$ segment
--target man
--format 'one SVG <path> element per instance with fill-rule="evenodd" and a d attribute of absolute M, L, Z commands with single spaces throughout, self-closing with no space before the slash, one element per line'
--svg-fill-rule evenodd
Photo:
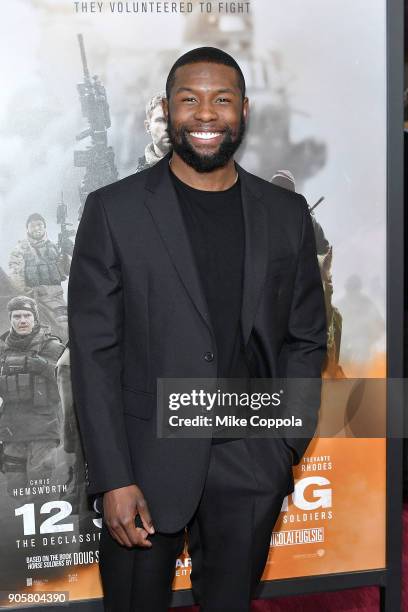
<path fill-rule="evenodd" d="M 233 58 L 219 49 L 204 47 L 189 52 L 178 59 L 168 76 L 163 104 L 173 151 L 152 168 L 90 194 L 78 230 L 71 269 L 68 302 L 72 382 L 88 468 L 90 493 L 103 493 L 104 518 L 101 536 L 100 563 L 106 611 L 162 612 L 168 609 L 176 556 L 182 551 L 186 527 L 191 558 L 193 592 L 203 612 L 247 612 L 267 558 L 271 532 L 286 494 L 293 491 L 292 462 L 298 463 L 311 439 L 225 439 L 157 437 L 156 384 L 159 378 L 208 378 L 283 377 L 320 380 L 326 344 L 324 301 L 310 216 L 305 199 L 251 175 L 234 163 L 233 156 L 243 137 L 249 113 L 243 74 Z M 303 417 L 315 428 L 320 398 L 315 394 Z"/>
<path fill-rule="evenodd" d="M 33 213 L 28 218 L 26 222 L 27 238 L 20 241 L 11 253 L 9 263 L 10 277 L 17 291 L 34 298 L 38 304 L 43 320 L 47 321 L 58 334 L 65 340 L 67 321 L 67 308 L 63 296 L 62 281 L 67 279 L 70 269 L 72 247 L 68 238 L 63 251 L 47 237 L 46 222 L 43 216 L 38 213 Z"/>
<path fill-rule="evenodd" d="M 146 106 L 146 118 L 144 122 L 145 130 L 152 137 L 152 142 L 146 145 L 144 155 L 139 158 L 136 172 L 149 168 L 159 161 L 170 149 L 170 141 L 167 129 L 167 122 L 163 113 L 162 102 L 164 98 L 164 94 L 159 94 L 152 97 Z"/>
<path fill-rule="evenodd" d="M 56 450 L 59 444 L 61 435 L 61 425 L 60 400 L 54 371 L 58 359 L 64 349 L 59 339 L 48 332 L 46 327 L 40 325 L 37 306 L 34 300 L 26 296 L 18 296 L 11 299 L 7 304 L 10 320 L 10 330 L 0 336 L 0 394 L 2 401 L 2 414 L 0 418 L 0 439 L 3 443 L 3 462 L 2 471 L 6 474 L 8 491 L 11 496 L 15 488 L 25 487 L 30 481 L 40 480 L 44 483 L 51 483 L 56 465 Z"/>

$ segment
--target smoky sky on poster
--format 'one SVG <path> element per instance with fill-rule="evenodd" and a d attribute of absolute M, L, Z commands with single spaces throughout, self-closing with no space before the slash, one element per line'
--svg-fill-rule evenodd
<path fill-rule="evenodd" d="M 252 0 L 243 28 L 250 28 L 250 50 L 245 58 L 231 41 L 236 23 L 232 15 L 223 15 L 225 36 L 230 42 L 224 47 L 242 62 L 248 81 L 252 115 L 248 138 L 239 160 L 249 170 L 268 178 L 283 166 L 290 170 L 299 167 L 299 160 L 289 154 L 284 161 L 277 152 L 289 142 L 292 149 L 307 160 L 296 177 L 298 190 L 303 192 L 311 205 L 324 195 L 325 199 L 315 213 L 333 247 L 333 300 L 347 310 L 346 284 L 352 274 L 358 277 L 362 291 L 381 321 L 385 316 L 385 9 L 383 1 L 356 3 L 351 0 L 284 1 Z M 56 205 L 63 190 L 71 222 L 77 223 L 78 187 L 84 170 L 73 167 L 75 136 L 85 127 L 75 86 L 83 79 L 76 34 L 83 33 L 91 73 L 99 75 L 106 86 L 113 123 L 109 133 L 120 178 L 133 172 L 148 140 L 143 125 L 145 103 L 153 93 L 163 90 L 167 70 L 179 54 L 192 47 L 213 43 L 198 20 L 206 18 L 194 10 L 192 14 L 168 13 L 122 14 L 105 11 L 98 14 L 76 13 L 72 1 L 17 0 L 2 10 L 0 53 L 4 79 L 8 86 L 1 91 L 0 124 L 2 143 L 0 151 L 1 233 L 0 266 L 7 271 L 9 252 L 25 232 L 25 219 L 34 210 L 46 215 L 50 237 L 56 237 L 58 230 L 55 220 Z M 385 335 L 377 334 L 375 350 L 384 351 Z M 268 65 L 268 83 L 265 87 L 260 58 Z M 342 325 L 347 334 L 347 316 Z M 358 337 L 358 325 L 351 330 Z"/>

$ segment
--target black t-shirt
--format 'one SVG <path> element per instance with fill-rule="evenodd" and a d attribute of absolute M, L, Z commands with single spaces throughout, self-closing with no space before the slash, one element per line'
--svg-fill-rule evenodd
<path fill-rule="evenodd" d="M 245 377 L 247 373 L 243 350 L 240 318 L 241 310 L 245 235 L 242 208 L 241 192 L 239 179 L 230 189 L 222 191 L 206 191 L 193 188 L 184 183 L 170 171 L 186 225 L 209 310 L 210 318 L 215 333 L 219 378 Z"/>

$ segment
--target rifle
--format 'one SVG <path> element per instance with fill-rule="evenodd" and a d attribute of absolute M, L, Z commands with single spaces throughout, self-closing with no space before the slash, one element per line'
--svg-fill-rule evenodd
<path fill-rule="evenodd" d="M 326 198 L 323 196 L 321 197 L 320 197 L 316 203 L 311 207 L 310 208 L 310 212 L 311 212 Z"/>
<path fill-rule="evenodd" d="M 1 440 L 0 445 L 0 472 L 5 473 L 5 469 L 4 450 L 4 444 Z"/>
<path fill-rule="evenodd" d="M 86 198 L 89 193 L 107 184 L 114 182 L 118 179 L 118 173 L 115 164 L 113 147 L 108 145 L 107 131 L 111 126 L 109 107 L 105 88 L 97 75 L 90 77 L 82 34 L 78 34 L 78 39 L 83 70 L 83 82 L 77 85 L 81 106 L 81 110 L 88 123 L 88 127 L 75 137 L 77 141 L 87 138 L 91 139 L 86 149 L 74 151 L 74 166 L 79 167 L 85 167 L 85 172 L 79 190 L 81 205 L 79 211 L 79 219 L 80 219 Z"/>
<path fill-rule="evenodd" d="M 61 191 L 61 202 L 57 204 L 57 224 L 60 225 L 60 231 L 58 235 L 58 249 L 60 253 L 64 252 L 72 255 L 73 248 L 73 244 L 69 237 L 76 235 L 75 229 L 68 229 L 68 226 L 72 226 L 73 224 L 67 221 L 67 206 L 63 200 L 63 194 Z"/>

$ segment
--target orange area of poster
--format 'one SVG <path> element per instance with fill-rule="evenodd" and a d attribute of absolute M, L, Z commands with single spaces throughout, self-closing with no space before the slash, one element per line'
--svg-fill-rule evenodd
<path fill-rule="evenodd" d="M 314 441 L 298 466 L 294 467 L 295 492 L 286 499 L 279 519 L 274 529 L 273 538 L 278 531 L 286 545 L 272 545 L 262 579 L 267 580 L 290 578 L 332 573 L 378 569 L 385 566 L 385 531 L 386 441 L 382 439 L 331 439 L 321 438 Z M 190 559 L 185 553 L 178 561 L 173 588 L 177 590 L 190 588 Z M 300 542 L 315 538 L 322 541 Z"/>
<path fill-rule="evenodd" d="M 318 439 L 313 444 L 304 460 L 294 470 L 297 484 L 304 480 L 310 479 L 302 494 L 289 496 L 287 509 L 282 512 L 273 532 L 321 528 L 322 541 L 293 545 L 275 546 L 271 548 L 263 576 L 264 580 L 351 571 L 370 570 L 385 567 L 385 458 L 386 444 L 384 439 Z M 332 468 L 319 471 L 306 471 L 305 468 L 323 463 Z M 329 461 L 317 462 L 307 462 L 310 458 L 329 457 Z M 309 504 L 319 507 L 311 510 L 303 509 Z M 319 485 L 315 481 L 318 477 L 323 479 Z"/>

